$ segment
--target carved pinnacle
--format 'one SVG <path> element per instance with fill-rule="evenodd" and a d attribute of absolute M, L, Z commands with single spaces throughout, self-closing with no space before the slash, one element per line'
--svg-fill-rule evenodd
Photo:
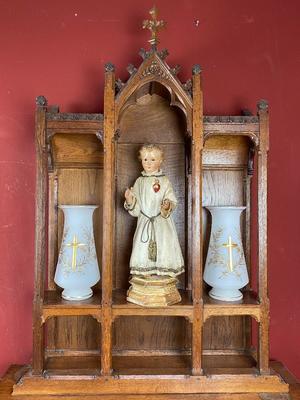
<path fill-rule="evenodd" d="M 123 83 L 121 79 L 119 79 L 115 81 L 115 85 L 117 92 L 121 91 L 123 88 L 125 84 Z"/>
<path fill-rule="evenodd" d="M 36 99 L 36 104 L 37 106 L 46 107 L 48 103 L 46 98 L 43 96 L 38 96 Z"/>
<path fill-rule="evenodd" d="M 192 71 L 193 75 L 200 74 L 200 73 L 202 70 L 200 65 L 199 64 L 195 64 L 192 69 Z"/>
<path fill-rule="evenodd" d="M 264 111 L 268 109 L 268 102 L 267 100 L 261 99 L 257 104 L 258 109 L 260 110 L 264 110 Z"/>
<path fill-rule="evenodd" d="M 169 55 L 169 53 L 167 49 L 164 49 L 159 52 L 158 53 L 159 57 L 163 60 Z"/>
<path fill-rule="evenodd" d="M 181 68 L 181 66 L 177 64 L 177 65 L 169 71 L 175 76 L 178 74 Z"/>
<path fill-rule="evenodd" d="M 137 69 L 133 64 L 129 64 L 127 67 L 127 71 L 128 71 L 130 75 L 134 75 L 136 73 Z"/>
<path fill-rule="evenodd" d="M 150 52 L 147 51 L 143 48 L 141 48 L 139 52 L 139 54 L 142 58 L 143 60 L 147 59 L 150 55 Z"/>
<path fill-rule="evenodd" d="M 115 71 L 115 69 L 114 65 L 110 62 L 109 62 L 105 64 L 105 72 L 111 72 Z"/>

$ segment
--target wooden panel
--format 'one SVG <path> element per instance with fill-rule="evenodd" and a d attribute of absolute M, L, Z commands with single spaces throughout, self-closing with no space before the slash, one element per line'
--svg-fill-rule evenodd
<path fill-rule="evenodd" d="M 99 168 L 103 168 L 103 147 L 99 139 L 94 134 L 67 134 L 57 133 L 52 138 L 53 152 L 54 164 L 58 167 L 67 167 L 79 165 L 85 166 L 90 165 L 98 166 Z"/>
<path fill-rule="evenodd" d="M 181 110 L 176 107 L 170 107 L 170 101 L 160 96 L 148 94 L 139 98 L 136 103 L 129 105 L 123 115 L 119 126 L 121 135 L 119 141 L 121 143 L 157 143 L 161 142 L 170 143 L 184 143 L 184 134 L 186 130 L 186 125 L 185 118 Z"/>
<path fill-rule="evenodd" d="M 248 138 L 244 137 L 219 136 L 209 138 L 205 143 L 203 154 L 203 165 L 224 165 L 222 166 L 231 165 L 247 165 L 248 159 L 249 146 L 249 142 Z"/>
<path fill-rule="evenodd" d="M 102 225 L 101 221 L 102 217 L 102 177 L 103 171 L 99 169 L 59 169 L 57 174 L 58 178 L 58 204 L 75 204 L 79 205 L 88 204 L 96 204 L 100 206 L 95 210 L 93 219 L 95 240 L 99 266 L 101 271 L 102 233 Z M 53 349 L 98 349 L 100 344 L 100 328 L 98 322 L 92 318 L 80 316 L 81 317 L 57 317 L 50 321 L 47 339 L 47 347 Z M 60 246 L 63 229 L 63 212 L 59 209 L 57 233 L 58 237 L 57 244 Z M 53 249 L 55 254 L 54 259 L 57 260 L 58 249 Z M 96 287 L 101 288 L 101 281 Z M 54 273 L 49 271 L 51 277 Z"/>
<path fill-rule="evenodd" d="M 100 341 L 101 337 L 100 332 L 100 325 L 94 318 L 83 316 L 72 316 L 68 317 L 56 317 L 52 319 L 55 321 L 55 328 L 52 335 L 48 340 L 51 340 L 52 348 L 58 350 L 62 349 L 83 350 L 95 350 L 100 348 Z"/>
<path fill-rule="evenodd" d="M 114 321 L 114 350 L 134 350 L 138 349 L 143 350 L 184 350 L 189 348 L 190 340 L 190 324 L 182 317 L 120 317 Z"/>

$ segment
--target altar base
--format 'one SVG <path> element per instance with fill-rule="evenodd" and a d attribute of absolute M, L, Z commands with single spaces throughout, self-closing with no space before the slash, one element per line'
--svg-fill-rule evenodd
<path fill-rule="evenodd" d="M 130 282 L 131 285 L 127 293 L 127 301 L 144 307 L 159 307 L 172 305 L 181 302 L 181 297 L 178 290 L 176 285 L 178 281 L 176 278 L 169 277 L 153 276 L 146 277 L 142 276 L 133 276 Z"/>

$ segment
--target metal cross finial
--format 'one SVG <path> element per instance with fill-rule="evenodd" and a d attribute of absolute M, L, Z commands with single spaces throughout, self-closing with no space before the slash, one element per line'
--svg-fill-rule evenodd
<path fill-rule="evenodd" d="M 159 42 L 157 37 L 159 30 L 166 26 L 166 22 L 162 20 L 158 21 L 157 19 L 158 13 L 157 8 L 154 6 L 149 12 L 152 18 L 152 20 L 144 20 L 143 23 L 143 29 L 149 29 L 151 33 L 151 39 L 148 41 L 151 45 L 155 51 Z"/>
<path fill-rule="evenodd" d="M 233 260 L 232 249 L 238 247 L 238 245 L 237 244 L 232 242 L 232 239 L 230 235 L 228 238 L 228 243 L 224 243 L 222 246 L 228 249 L 228 253 L 229 259 L 228 268 L 229 272 L 232 272 L 233 270 Z"/>

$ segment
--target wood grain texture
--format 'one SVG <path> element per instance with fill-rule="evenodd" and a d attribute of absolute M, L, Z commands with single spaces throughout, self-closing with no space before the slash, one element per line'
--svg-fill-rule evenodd
<path fill-rule="evenodd" d="M 264 317 L 259 326 L 259 367 L 261 373 L 266 374 L 269 372 L 269 304 L 268 293 L 267 270 L 267 163 L 268 161 L 267 156 L 269 148 L 269 120 L 268 107 L 264 108 L 259 107 L 259 112 L 260 142 L 258 152 L 258 288 L 260 300 L 262 304 Z"/>
<path fill-rule="evenodd" d="M 44 292 L 46 257 L 46 211 L 47 189 L 47 164 L 46 141 L 46 131 L 45 120 L 46 108 L 39 106 L 36 111 L 36 137 L 35 135 L 37 157 L 36 162 L 36 193 L 35 216 L 35 287 L 33 307 L 33 374 L 42 374 L 44 357 L 43 355 L 44 347 L 44 330 L 41 324 L 41 317 Z"/>
<path fill-rule="evenodd" d="M 102 394 L 97 397 L 102 400 L 171 400 L 175 399 L 180 400 L 186 399 L 191 400 L 260 400 L 264 399 L 273 400 L 288 400 L 285 393 L 264 393 L 260 394 L 254 393 L 240 393 L 236 394 L 232 393 L 210 394 L 201 393 L 195 394 L 187 394 L 189 393 L 168 395 L 166 394 L 139 394 L 141 395 L 133 394 L 128 395 L 120 394 L 116 394 L 108 395 Z M 36 395 L 25 395 L 19 396 L 14 393 L 14 396 L 11 396 L 14 384 L 19 381 L 20 377 L 24 375 L 29 367 L 11 366 L 5 375 L 0 381 L 0 391 L 1 399 L 9 399 L 13 398 L 17 400 L 53 400 L 56 398 L 49 393 L 42 396 L 40 394 Z M 289 398 L 291 400 L 298 400 L 300 396 L 300 385 L 294 377 L 285 369 L 281 363 L 275 362 L 271 362 L 271 367 L 275 369 L 290 385 Z M 77 400 L 81 399 L 88 400 L 94 400 L 95 396 L 84 393 L 78 396 L 74 395 L 59 396 L 61 400 Z M 61 381 L 57 381 L 56 387 L 59 387 Z"/>
<path fill-rule="evenodd" d="M 267 292 L 267 185 L 268 111 L 265 102 L 259 103 L 259 117 L 203 117 L 203 98 L 199 65 L 193 68 L 192 93 L 187 91 L 156 50 L 152 49 L 126 85 L 121 85 L 116 95 L 114 66 L 106 64 L 104 103 L 104 116 L 88 114 L 60 114 L 56 108 L 38 107 L 36 135 L 37 141 L 37 210 L 34 319 L 34 342 L 33 375 L 27 373 L 15 387 L 14 396 L 54 395 L 65 396 L 103 397 L 140 395 L 149 399 L 153 396 L 198 396 L 203 399 L 228 397 L 228 393 L 250 400 L 275 398 L 287 399 L 288 386 L 268 368 L 269 304 Z M 145 143 L 159 143 L 165 151 L 164 171 L 171 181 L 178 199 L 178 205 L 174 218 L 185 261 L 185 274 L 180 277 L 180 287 L 184 295 L 181 303 L 170 307 L 144 308 L 126 303 L 124 294 L 128 286 L 130 255 L 135 222 L 123 209 L 124 192 L 140 174 L 141 167 L 136 157 L 138 148 Z M 258 297 L 247 289 L 243 301 L 233 304 L 214 301 L 207 296 L 208 288 L 202 281 L 203 268 L 209 240 L 211 221 L 208 213 L 202 207 L 212 205 L 247 206 L 247 211 L 241 219 L 242 234 L 249 271 L 251 246 L 251 174 L 249 166 L 249 151 L 255 146 L 257 153 L 258 177 L 258 266 L 259 278 Z M 56 208 L 60 204 L 99 204 L 94 216 L 95 241 L 102 279 L 92 299 L 75 304 L 62 300 L 53 280 L 63 228 L 63 213 Z M 251 335 L 250 316 L 259 322 L 259 339 L 257 351 L 251 350 Z M 48 230 L 48 260 L 47 279 L 49 292 L 44 291 L 46 264 L 46 234 Z M 42 323 L 45 327 L 47 348 L 44 348 Z M 47 228 L 46 202 L 49 211 Z"/>
<path fill-rule="evenodd" d="M 192 371 L 193 375 L 198 375 L 202 374 L 202 355 L 203 317 L 203 302 L 202 298 L 203 282 L 201 278 L 203 274 L 203 248 L 202 233 L 203 229 L 202 216 L 202 194 L 203 190 L 202 179 L 202 163 L 203 141 L 203 96 L 201 88 L 201 82 L 200 73 L 194 73 L 192 78 L 193 94 L 192 127 L 192 201 L 191 213 L 192 223 L 191 229 L 192 231 L 192 241 L 191 245 L 192 253 L 192 291 L 194 310 L 194 314 L 192 328 Z"/>
<path fill-rule="evenodd" d="M 74 166 L 72 167 L 81 166 L 87 168 L 93 167 L 98 168 L 103 168 L 103 146 L 95 134 L 90 133 L 86 134 L 78 133 L 71 133 L 67 134 L 61 133 L 56 133 L 52 138 L 53 159 L 55 167 L 60 168 Z"/>
<path fill-rule="evenodd" d="M 103 209 L 103 230 L 102 253 L 102 316 L 101 331 L 102 335 L 101 350 L 101 373 L 106 376 L 110 375 L 112 370 L 112 318 L 111 314 L 112 292 L 112 277 L 114 242 L 114 205 L 113 198 L 114 194 L 115 160 L 114 144 L 113 140 L 115 132 L 115 77 L 113 69 L 106 71 L 105 76 L 104 99 L 104 163 L 103 186 L 103 202 L 105 206 Z"/>

